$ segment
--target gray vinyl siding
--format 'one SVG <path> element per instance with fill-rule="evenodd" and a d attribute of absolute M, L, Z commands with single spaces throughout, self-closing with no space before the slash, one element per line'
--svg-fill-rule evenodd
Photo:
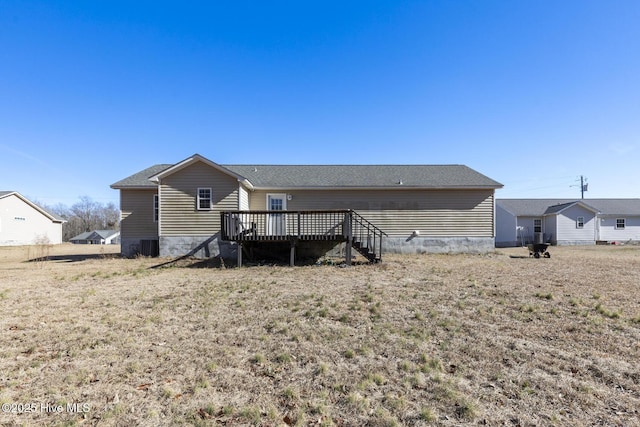
<path fill-rule="evenodd" d="M 595 215 L 593 212 L 583 208 L 582 206 L 575 205 L 568 208 L 557 215 L 557 239 L 559 243 L 567 242 L 576 243 L 584 242 L 585 243 L 591 243 L 595 242 Z M 576 227 L 576 219 L 580 216 L 584 217 L 584 227 L 580 229 Z"/>
<path fill-rule="evenodd" d="M 154 222 L 153 212 L 154 202 L 154 196 L 158 191 L 154 188 L 147 190 L 130 190 L 120 189 L 120 196 L 121 220 L 121 234 L 122 238 L 131 239 L 157 239 L 158 235 L 157 222 Z"/>
<path fill-rule="evenodd" d="M 224 210 L 237 210 L 239 205 L 238 195 L 239 191 L 238 180 L 199 161 L 162 179 L 160 192 L 161 198 L 161 236 L 210 236 L 220 231 L 220 212 Z M 196 206 L 197 192 L 198 188 L 212 188 L 212 210 L 198 210 Z"/>
<path fill-rule="evenodd" d="M 518 238 L 517 233 L 517 217 L 499 205 L 496 205 L 496 246 L 516 246 Z"/>
<path fill-rule="evenodd" d="M 534 219 L 542 219 L 542 233 L 546 232 L 546 226 L 544 218 L 541 216 L 529 217 L 531 216 L 521 216 L 517 218 L 517 227 L 522 227 L 522 234 L 528 236 L 533 237 L 534 229 Z"/>
<path fill-rule="evenodd" d="M 391 236 L 408 238 L 416 230 L 420 231 L 420 236 L 475 237 L 494 237 L 493 206 L 493 190 L 312 190 L 303 191 L 286 191 L 292 197 L 287 202 L 287 210 L 318 210 L 353 209 Z M 265 210 L 268 191 L 261 190 L 250 193 L 250 205 L 252 210 Z"/>
<path fill-rule="evenodd" d="M 615 241 L 625 241 L 629 240 L 640 241 L 640 216 L 624 215 L 614 215 L 610 216 L 601 216 L 599 235 L 598 240 Z M 625 229 L 616 229 L 616 218 L 625 218 Z"/>
<path fill-rule="evenodd" d="M 544 233 L 548 236 L 552 244 L 557 244 L 558 240 L 558 223 L 556 215 L 550 215 L 544 217 L 543 222 Z"/>

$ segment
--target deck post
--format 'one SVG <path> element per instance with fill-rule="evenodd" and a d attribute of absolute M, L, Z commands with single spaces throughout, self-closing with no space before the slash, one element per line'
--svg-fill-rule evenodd
<path fill-rule="evenodd" d="M 243 247 L 242 243 L 238 243 L 237 246 L 237 265 L 238 267 L 242 267 L 242 253 Z"/>
<path fill-rule="evenodd" d="M 345 261 L 346 265 L 351 265 L 353 236 L 352 233 L 352 218 L 351 211 L 348 211 L 345 215 L 344 233 L 346 238 Z"/>
<path fill-rule="evenodd" d="M 293 267 L 295 266 L 295 240 L 293 239 L 291 239 L 290 244 L 290 266 Z"/>

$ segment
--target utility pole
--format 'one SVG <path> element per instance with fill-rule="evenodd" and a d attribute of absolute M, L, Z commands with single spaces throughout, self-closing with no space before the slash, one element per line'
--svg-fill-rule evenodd
<path fill-rule="evenodd" d="M 580 184 L 581 194 L 581 198 L 584 199 L 584 192 L 587 191 L 588 191 L 588 187 L 587 178 L 582 175 L 580 177 Z M 578 185 L 572 185 L 569 187 L 575 187 Z"/>
<path fill-rule="evenodd" d="M 586 179 L 585 177 L 581 175 L 580 177 L 581 185 L 580 183 L 581 191 L 581 199 L 584 199 L 584 192 L 587 191 L 588 191 L 588 184 L 586 183 Z"/>

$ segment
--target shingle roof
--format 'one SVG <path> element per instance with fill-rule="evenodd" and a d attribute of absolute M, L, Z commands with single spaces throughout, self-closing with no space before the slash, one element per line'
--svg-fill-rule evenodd
<path fill-rule="evenodd" d="M 93 234 L 94 233 L 98 235 L 102 238 L 106 239 L 120 232 L 117 230 L 94 230 Z"/>
<path fill-rule="evenodd" d="M 516 216 L 540 216 L 544 215 L 548 208 L 552 206 L 573 202 L 576 199 L 496 199 L 496 204 Z"/>
<path fill-rule="evenodd" d="M 157 185 L 149 180 L 149 178 L 174 165 L 171 164 L 156 164 L 132 175 L 119 181 L 118 181 L 111 185 L 111 188 L 117 189 L 124 188 L 155 188 Z"/>
<path fill-rule="evenodd" d="M 399 188 L 403 187 L 440 188 L 464 187 L 485 188 L 500 188 L 501 184 L 487 177 L 464 165 L 222 165 L 228 169 L 244 177 L 257 188 L 278 188 L 351 187 L 364 188 L 388 187 Z"/>
<path fill-rule="evenodd" d="M 95 234 L 99 236 L 103 239 L 106 239 L 120 232 L 117 230 L 93 230 L 95 231 L 84 232 L 70 239 L 70 241 L 79 240 L 85 240 Z"/>
<path fill-rule="evenodd" d="M 496 204 L 517 216 L 543 216 L 544 214 L 555 213 L 573 203 L 581 202 L 595 209 L 604 215 L 629 215 L 640 216 L 640 199 L 497 199 Z"/>
<path fill-rule="evenodd" d="M 604 215 L 633 215 L 640 216 L 640 199 L 589 199 L 584 201 L 597 209 Z"/>
<path fill-rule="evenodd" d="M 55 213 L 49 211 L 43 208 L 40 208 L 44 210 L 56 220 L 56 221 L 61 222 L 67 222 L 67 220 L 59 215 Z"/>
<path fill-rule="evenodd" d="M 501 184 L 464 165 L 219 165 L 245 178 L 256 188 L 280 188 L 284 189 L 301 188 L 409 188 L 413 187 L 426 188 L 501 188 Z M 111 185 L 112 188 L 152 188 L 156 185 L 148 179 L 173 165 L 155 165 Z"/>
<path fill-rule="evenodd" d="M 571 201 L 573 202 L 564 203 L 550 206 L 546 209 L 545 214 L 551 214 L 558 213 L 563 210 L 567 208 L 576 204 L 577 202 L 575 201 Z"/>
<path fill-rule="evenodd" d="M 88 232 L 84 232 L 80 234 L 69 239 L 70 241 L 81 240 L 85 240 L 93 233 L 90 231 Z"/>

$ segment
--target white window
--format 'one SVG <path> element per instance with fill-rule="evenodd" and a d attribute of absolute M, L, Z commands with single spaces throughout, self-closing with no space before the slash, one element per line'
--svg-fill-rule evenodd
<path fill-rule="evenodd" d="M 540 219 L 534 219 L 533 222 L 534 232 L 537 233 L 542 232 L 542 220 Z"/>
<path fill-rule="evenodd" d="M 269 210 L 278 211 L 282 211 L 283 209 L 284 203 L 283 199 L 275 198 L 270 198 L 270 201 Z"/>
<path fill-rule="evenodd" d="M 158 194 L 155 194 L 153 197 L 153 216 L 154 222 L 158 222 L 159 218 L 159 198 Z"/>
<path fill-rule="evenodd" d="M 580 216 L 581 217 L 577 217 L 576 224 L 576 228 L 580 229 L 584 228 L 584 217 Z"/>
<path fill-rule="evenodd" d="M 197 210 L 210 210 L 212 207 L 212 192 L 211 188 L 197 188 Z"/>
<path fill-rule="evenodd" d="M 615 228 L 618 229 L 625 229 L 625 218 L 617 218 L 616 220 L 616 224 Z"/>

